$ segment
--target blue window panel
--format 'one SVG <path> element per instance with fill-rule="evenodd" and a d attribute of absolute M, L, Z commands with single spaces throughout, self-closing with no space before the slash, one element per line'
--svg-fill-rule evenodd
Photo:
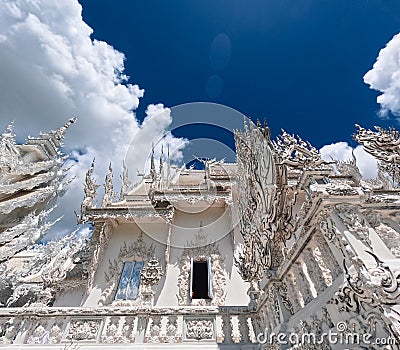
<path fill-rule="evenodd" d="M 144 265 L 144 262 L 125 262 L 123 268 L 120 279 L 117 291 L 115 296 L 115 300 L 134 300 L 138 297 L 139 293 L 140 279 L 140 273 Z"/>
<path fill-rule="evenodd" d="M 133 262 L 132 272 L 130 282 L 127 287 L 127 290 L 126 295 L 127 295 L 126 299 L 130 300 L 134 300 L 138 297 L 139 293 L 140 278 L 140 274 L 144 264 L 144 262 L 135 262 L 134 264 Z"/>

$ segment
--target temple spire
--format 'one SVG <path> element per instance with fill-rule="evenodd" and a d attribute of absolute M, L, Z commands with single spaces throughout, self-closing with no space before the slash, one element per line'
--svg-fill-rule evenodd
<path fill-rule="evenodd" d="M 80 217 L 78 221 L 81 223 L 84 222 L 84 218 L 87 210 L 88 209 L 92 208 L 94 200 L 96 196 L 96 191 L 99 186 L 95 181 L 92 175 L 94 170 L 95 161 L 94 157 L 91 165 L 86 173 L 85 179 L 84 190 L 84 198 L 81 204 L 81 213 Z"/>
<path fill-rule="evenodd" d="M 163 185 L 164 179 L 163 159 L 164 155 L 163 150 L 163 143 L 161 146 L 161 152 L 159 162 L 159 173 L 160 177 L 159 188 L 161 189 Z"/>
<path fill-rule="evenodd" d="M 70 118 L 65 125 L 57 129 L 54 133 L 55 138 L 58 140 L 62 140 L 64 138 L 66 130 L 73 124 L 76 122 L 77 118 L 78 117 L 72 117 L 74 118 Z"/>
<path fill-rule="evenodd" d="M 171 167 L 170 160 L 170 147 L 168 143 L 167 150 L 167 187 L 169 186 L 170 176 Z"/>
<path fill-rule="evenodd" d="M 151 163 L 150 166 L 150 174 L 152 179 L 153 185 L 156 181 L 156 177 L 157 175 L 155 167 L 154 156 L 154 143 L 152 143 Z"/>
<path fill-rule="evenodd" d="M 104 186 L 105 188 L 105 192 L 102 204 L 103 207 L 107 206 L 111 204 L 115 195 L 114 195 L 112 179 L 113 177 L 112 165 L 110 161 L 109 168 L 109 170 L 105 178 L 105 182 Z"/>
<path fill-rule="evenodd" d="M 163 149 L 163 145 L 162 143 L 161 149 L 161 153 L 159 161 L 159 173 L 162 178 L 163 176 L 163 155 L 164 157 Z"/>
<path fill-rule="evenodd" d="M 127 194 L 132 183 L 129 179 L 128 169 L 126 166 L 125 161 L 123 161 L 123 172 L 121 176 L 122 181 L 122 185 L 120 193 L 120 200 L 123 200 L 124 195 Z"/>
<path fill-rule="evenodd" d="M 244 132 L 247 134 L 249 130 L 248 129 L 248 125 L 246 117 L 244 115 Z"/>

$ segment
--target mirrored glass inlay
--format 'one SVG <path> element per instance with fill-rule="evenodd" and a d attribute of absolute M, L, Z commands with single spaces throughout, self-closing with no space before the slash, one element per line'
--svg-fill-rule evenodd
<path fill-rule="evenodd" d="M 115 300 L 135 300 L 138 296 L 139 292 L 140 280 L 140 273 L 144 265 L 144 262 L 125 262 L 123 268 L 118 287 L 115 297 Z"/>

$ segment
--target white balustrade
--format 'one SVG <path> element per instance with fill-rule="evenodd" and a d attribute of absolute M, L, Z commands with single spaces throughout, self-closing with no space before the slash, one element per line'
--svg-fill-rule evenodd
<path fill-rule="evenodd" d="M 247 308 L 237 311 L 238 308 L 212 308 L 209 312 L 202 312 L 201 308 L 183 311 L 179 308 L 158 309 L 153 313 L 151 309 L 145 313 L 140 311 L 135 314 L 131 311 L 127 314 L 115 315 L 107 315 L 107 312 L 91 313 L 79 308 L 67 311 L 67 315 L 52 315 L 51 308 L 47 309 L 49 313 L 38 316 L 13 317 L 0 314 L 0 344 L 45 344 L 84 343 L 89 342 L 109 344 L 134 343 L 173 343 L 206 341 L 227 344 L 249 344 L 255 341 L 255 328 L 250 323 L 253 319 L 254 315 L 244 312 Z M 14 309 L 7 309 L 12 315 Z M 59 309 L 53 313 L 59 313 Z M 32 309 L 31 314 L 36 311 Z"/>

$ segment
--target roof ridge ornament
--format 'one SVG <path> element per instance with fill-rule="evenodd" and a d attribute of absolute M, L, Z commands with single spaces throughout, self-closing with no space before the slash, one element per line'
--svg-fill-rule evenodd
<path fill-rule="evenodd" d="M 56 130 L 56 131 L 52 130 L 46 133 L 40 132 L 38 137 L 34 137 L 28 136 L 27 139 L 27 144 L 32 145 L 40 145 L 46 154 L 50 157 L 57 157 L 61 155 L 59 148 L 63 146 L 62 141 L 64 139 L 66 130 L 73 124 L 77 121 L 77 117 L 73 117 L 68 120 L 66 124 Z"/>
<path fill-rule="evenodd" d="M 376 131 L 364 128 L 357 124 L 355 124 L 358 132 L 352 136 L 358 143 L 362 145 L 364 150 L 379 161 L 378 170 L 378 177 L 379 175 L 379 170 L 382 173 L 386 173 L 391 176 L 391 180 L 396 187 L 398 187 L 400 183 L 400 132 L 393 128 L 387 130 L 377 126 L 374 127 Z"/>
<path fill-rule="evenodd" d="M 150 175 L 152 180 L 153 186 L 155 186 L 157 179 L 157 175 L 155 167 L 154 156 L 155 151 L 154 150 L 154 143 L 152 143 L 152 147 L 150 163 Z"/>
<path fill-rule="evenodd" d="M 331 164 L 337 163 L 334 161 L 326 161 L 322 159 L 321 155 L 315 147 L 309 142 L 303 140 L 300 136 L 288 133 L 282 128 L 282 134 L 276 137 L 276 141 L 272 141 L 272 144 L 274 152 L 280 159 L 279 164 L 290 166 L 297 169 L 313 168 L 316 169 L 324 169 Z"/>
<path fill-rule="evenodd" d="M 110 206 L 109 205 L 113 203 L 112 202 L 115 196 L 115 194 L 113 188 L 113 181 L 112 183 L 113 174 L 112 165 L 110 161 L 109 166 L 109 170 L 105 178 L 105 185 L 104 183 L 105 193 L 103 198 L 102 207 Z"/>
<path fill-rule="evenodd" d="M 15 136 L 14 131 L 14 120 L 7 125 L 7 126 L 3 134 L 2 135 L 3 137 L 11 139 L 14 139 Z M 14 140 L 13 141 L 14 143 Z"/>
<path fill-rule="evenodd" d="M 123 200 L 124 196 L 128 193 L 129 190 L 132 185 L 132 181 L 129 179 L 129 175 L 127 166 L 126 165 L 124 160 L 123 162 L 123 171 L 121 176 L 120 174 L 120 176 L 122 180 L 122 185 L 120 193 L 120 200 Z"/>
<path fill-rule="evenodd" d="M 65 137 L 65 133 L 69 127 L 77 121 L 77 117 L 76 116 L 69 119 L 66 124 L 59 128 L 54 132 L 53 133 L 55 137 L 57 140 L 61 140 Z"/>
<path fill-rule="evenodd" d="M 84 192 L 85 193 L 84 198 L 81 205 L 81 214 L 79 218 L 78 219 L 78 223 L 83 223 L 87 220 L 85 218 L 87 210 L 93 207 L 93 203 L 96 196 L 96 191 L 99 186 L 95 181 L 92 175 L 93 173 L 95 162 L 95 158 L 93 158 L 91 165 L 86 173 L 85 179 Z"/>

